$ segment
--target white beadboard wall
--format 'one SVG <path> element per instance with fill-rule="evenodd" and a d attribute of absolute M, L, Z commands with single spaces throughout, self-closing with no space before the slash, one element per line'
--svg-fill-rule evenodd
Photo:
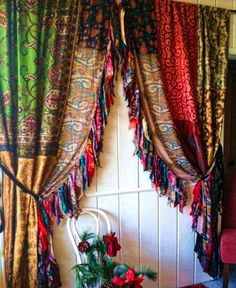
<path fill-rule="evenodd" d="M 109 117 L 109 123 L 105 130 L 104 151 L 101 157 L 102 169 L 98 167 L 96 176 L 91 187 L 82 202 L 82 207 L 97 207 L 106 211 L 111 219 L 113 231 L 117 232 L 122 248 L 118 256 L 119 260 L 138 267 L 144 264 L 149 265 L 158 271 L 158 281 L 154 283 L 147 281 L 143 284 L 145 288 L 174 288 L 209 280 L 208 276 L 202 272 L 193 250 L 194 244 L 194 235 L 191 229 L 191 218 L 189 214 L 189 206 L 182 215 L 175 209 L 167 206 L 166 198 L 159 198 L 156 192 L 151 189 L 147 171 L 143 172 L 141 166 L 133 155 L 134 147 L 132 142 L 133 132 L 128 130 L 128 120 L 126 104 L 123 98 L 122 84 L 120 79 L 116 86 L 117 94 L 115 102 Z M 55 228 L 54 239 L 55 253 L 61 269 L 63 288 L 75 288 L 74 273 L 70 270 L 75 264 L 75 258 L 66 229 L 65 220 L 59 227 Z M 186 0 L 181 2 L 187 2 L 203 4 L 232 9 L 236 9 L 236 0 Z M 231 23 L 230 54 L 236 56 L 236 15 L 233 15 Z M 90 228 L 94 227 L 92 220 L 86 216 L 80 218 L 81 231 Z M 3 287 L 3 279 L 0 272 L 0 287 Z M 4 246 L 0 236 L 0 247 Z M 2 269 L 0 260 L 0 271 Z"/>

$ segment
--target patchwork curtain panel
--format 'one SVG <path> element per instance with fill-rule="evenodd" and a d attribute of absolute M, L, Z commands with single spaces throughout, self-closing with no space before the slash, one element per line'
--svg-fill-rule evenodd
<path fill-rule="evenodd" d="M 168 0 L 144 0 L 140 1 L 124 0 L 125 22 L 123 30 L 127 47 L 123 68 L 124 84 L 129 107 L 130 126 L 135 129 L 135 135 L 136 153 L 142 161 L 145 170 L 150 170 L 150 178 L 155 188 L 160 191 L 161 195 L 167 195 L 169 202 L 176 206 L 182 211 L 187 202 L 187 193 L 188 187 L 192 187 L 193 198 L 191 208 L 191 214 L 193 221 L 192 227 L 196 234 L 196 244 L 195 249 L 204 271 L 214 277 L 218 276 L 219 270 L 218 237 L 217 233 L 218 215 L 223 186 L 222 149 L 220 145 L 220 140 L 223 122 L 228 57 L 229 25 L 230 14 L 227 10 L 198 5 L 176 2 Z"/>
<path fill-rule="evenodd" d="M 4 174 L 3 187 L 5 256 L 7 287 L 48 287 L 61 287 L 57 264 L 52 252 L 50 224 L 55 217 L 58 224 L 62 217 L 75 215 L 78 211 L 78 201 L 83 189 L 90 184 L 94 171 L 95 164 L 99 162 L 99 154 L 101 150 L 103 133 L 110 107 L 113 103 L 113 82 L 115 63 L 115 32 L 117 27 L 116 18 L 116 8 L 113 1 L 107 0 L 65 0 L 61 1 L 41 0 L 28 0 L 14 1 L 2 0 L 0 4 L 0 63 L 0 164 Z"/>

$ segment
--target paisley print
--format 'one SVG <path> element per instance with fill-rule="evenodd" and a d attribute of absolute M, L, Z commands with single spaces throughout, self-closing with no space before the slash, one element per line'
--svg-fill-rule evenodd
<path fill-rule="evenodd" d="M 215 156 L 219 145 L 222 129 L 224 113 L 224 104 L 226 93 L 228 53 L 229 32 L 229 11 L 222 9 L 213 8 L 202 6 L 199 12 L 199 25 L 200 29 L 198 31 L 199 45 L 198 52 L 199 56 L 198 61 L 198 94 L 197 101 L 199 122 L 201 125 L 203 140 L 207 157 L 208 166 L 212 165 Z"/>
<path fill-rule="evenodd" d="M 59 149 L 57 154 L 58 162 L 51 174 L 50 180 L 48 182 L 45 186 L 45 193 L 49 188 L 53 189 L 67 177 L 66 172 L 70 171 L 81 156 L 84 149 L 83 148 L 86 144 L 86 140 L 90 130 L 94 116 L 96 106 L 97 96 L 99 91 L 102 75 L 105 54 L 97 50 L 94 50 L 90 48 L 78 48 L 75 53 L 70 88 L 70 92 L 68 98 L 68 104 L 66 108 L 62 125 L 61 136 L 59 144 Z"/>
<path fill-rule="evenodd" d="M 53 89 L 55 90 L 50 90 L 46 96 L 45 101 L 45 103 L 50 110 L 56 110 L 58 106 L 58 96 L 60 92 L 58 91 L 60 90 Z"/>
<path fill-rule="evenodd" d="M 0 13 L 0 26 L 5 27 L 7 27 L 8 23 L 8 21 L 6 15 L 7 14 L 5 14 L 1 12 Z"/>
<path fill-rule="evenodd" d="M 42 203 L 38 205 L 39 198 L 45 201 L 59 195 L 60 186 L 64 187 L 70 178 L 71 187 L 70 191 L 74 206 L 78 208 L 78 200 L 83 184 L 81 180 L 86 171 L 79 171 L 80 159 L 86 150 L 87 141 L 92 132 L 96 135 L 96 131 L 92 130 L 101 86 L 104 82 L 105 61 L 108 48 L 113 49 L 111 45 L 112 33 L 114 2 L 110 0 L 87 0 L 83 1 L 75 0 L 54 1 L 46 0 L 25 0 L 15 1 L 0 1 L 0 35 L 1 40 L 0 59 L 2 68 L 0 72 L 0 105 L 1 109 L 0 118 L 0 162 L 10 174 L 12 181 L 5 175 L 4 195 L 5 219 L 5 254 L 7 278 L 7 287 L 16 288 L 61 287 L 57 263 L 51 252 L 49 237 L 51 237 L 49 225 L 51 214 L 45 212 Z M 54 208 L 62 209 L 61 204 L 54 202 Z M 100 111 L 101 117 L 106 117 L 108 111 Z M 113 75 L 111 75 L 110 83 L 108 87 L 112 90 Z M 113 95 L 105 95 L 103 102 Z M 106 103 L 98 107 L 110 107 Z M 105 118 L 98 123 L 105 123 Z M 97 151 L 101 148 L 91 147 Z M 22 184 L 20 188 L 17 180 Z"/>
<path fill-rule="evenodd" d="M 35 6 L 37 4 L 38 0 L 23 0 L 25 3 L 26 4 L 31 8 Z"/>
<path fill-rule="evenodd" d="M 59 17 L 58 18 L 56 22 L 56 27 L 59 35 L 64 36 L 69 34 L 69 27 L 68 23 L 69 24 L 71 20 L 70 17 L 70 15 L 63 15 Z"/>
<path fill-rule="evenodd" d="M 160 65 L 156 54 L 140 54 L 139 57 L 140 68 L 142 73 L 145 90 L 145 95 L 147 99 L 155 126 L 156 127 L 158 136 L 161 140 L 167 150 L 170 157 L 175 163 L 178 158 L 178 166 L 192 174 L 196 173 L 195 172 L 185 157 L 175 131 L 174 125 L 169 107 L 165 97 L 164 88 L 161 77 Z"/>
<path fill-rule="evenodd" d="M 32 133 L 34 134 L 36 131 L 36 117 L 35 119 L 34 115 L 30 115 L 28 116 L 22 121 L 23 125 L 22 123 L 22 128 L 21 132 L 24 134 L 26 134 L 30 135 Z"/>

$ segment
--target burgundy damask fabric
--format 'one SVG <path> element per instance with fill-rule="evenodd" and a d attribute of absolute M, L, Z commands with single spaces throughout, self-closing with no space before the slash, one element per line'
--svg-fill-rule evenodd
<path fill-rule="evenodd" d="M 156 24 L 158 44 L 158 51 L 162 73 L 162 78 L 165 85 L 165 91 L 172 113 L 174 120 L 184 120 L 195 124 L 197 120 L 195 105 L 195 101 L 197 92 L 197 80 L 198 48 L 197 43 L 198 13 L 198 9 L 196 5 L 179 3 L 170 1 L 155 1 L 154 5 L 156 20 Z"/>
<path fill-rule="evenodd" d="M 188 159 L 197 171 L 204 175 L 207 169 L 206 165 L 206 161 L 200 137 L 200 131 L 198 121 L 196 105 L 197 92 L 198 51 L 198 6 L 193 4 L 173 2 L 169 0 L 167 1 L 154 1 L 156 21 L 158 54 L 160 59 L 160 68 L 165 91 L 165 95 L 168 102 L 171 113 L 181 145 Z"/>

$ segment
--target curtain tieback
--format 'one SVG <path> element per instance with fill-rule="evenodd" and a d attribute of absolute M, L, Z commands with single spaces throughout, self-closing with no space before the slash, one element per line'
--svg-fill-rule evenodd
<path fill-rule="evenodd" d="M 208 174 L 201 176 L 203 177 L 200 177 L 199 181 L 206 182 L 211 179 L 212 176 L 211 173 L 206 173 Z"/>
<path fill-rule="evenodd" d="M 210 182 L 212 180 L 212 176 L 211 171 L 206 174 L 200 177 L 195 185 L 193 190 L 193 194 L 194 198 L 191 206 L 191 210 L 190 215 L 196 217 L 201 215 L 203 206 L 202 191 L 209 188 Z"/>
<path fill-rule="evenodd" d="M 13 183 L 21 189 L 24 193 L 29 195 L 32 196 L 33 199 L 37 202 L 41 201 L 40 200 L 40 196 L 31 191 L 22 184 L 8 169 L 0 162 L 0 167 L 5 174 L 10 178 Z"/>

